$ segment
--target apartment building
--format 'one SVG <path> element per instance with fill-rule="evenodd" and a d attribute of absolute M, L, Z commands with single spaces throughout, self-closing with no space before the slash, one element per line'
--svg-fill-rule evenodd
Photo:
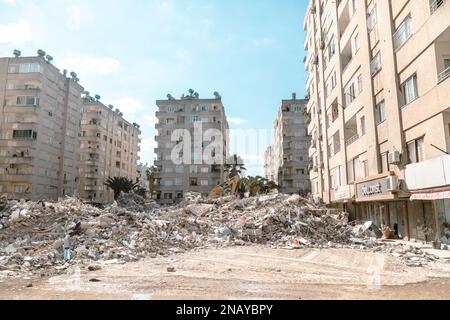
<path fill-rule="evenodd" d="M 155 137 L 158 146 L 155 150 L 157 157 L 155 164 L 159 172 L 155 175 L 156 183 L 155 187 L 157 200 L 163 204 L 171 204 L 182 200 L 186 192 L 191 191 L 202 193 L 206 197 L 214 186 L 223 183 L 225 164 L 228 154 L 229 128 L 224 106 L 222 102 L 222 98 L 216 91 L 214 99 L 200 99 L 198 94 L 191 89 L 188 95 L 183 94 L 180 99 L 176 99 L 169 95 L 167 100 L 156 100 L 157 109 L 156 116 L 159 122 L 155 125 L 159 135 Z M 207 138 L 211 133 L 215 136 Z"/>
<path fill-rule="evenodd" d="M 273 146 L 269 146 L 266 150 L 264 156 L 264 177 L 270 181 L 276 182 L 277 180 L 274 172 L 279 170 L 275 170 Z"/>
<path fill-rule="evenodd" d="M 79 171 L 79 181 L 78 190 L 80 198 L 95 203 L 104 204 L 114 201 L 114 193 L 103 184 L 108 177 L 125 177 L 133 181 L 138 182 L 139 175 L 138 166 L 140 148 L 139 143 L 141 142 L 140 135 L 141 133 L 139 125 L 135 123 L 132 124 L 125 120 L 119 109 L 115 109 L 112 105 L 106 106 L 99 101 L 101 97 L 91 98 L 87 92 L 83 99 L 83 108 L 82 112 L 79 153 L 81 158 L 78 163 Z"/>
<path fill-rule="evenodd" d="M 294 93 L 291 100 L 283 100 L 278 112 L 274 127 L 274 143 L 266 152 L 266 178 L 270 179 L 278 184 L 281 192 L 289 194 L 308 194 L 310 190 L 310 184 L 308 172 L 309 161 L 308 150 L 312 138 L 308 135 L 307 130 L 305 111 L 307 100 L 297 100 Z"/>
<path fill-rule="evenodd" d="M 304 44 L 308 54 L 305 60 L 305 67 L 308 72 L 307 88 L 309 93 L 308 111 L 312 115 L 308 130 L 314 138 L 309 152 L 314 164 L 310 173 L 313 194 L 316 200 L 346 208 L 356 218 L 374 221 L 378 225 L 384 224 L 397 229 L 401 237 L 431 240 L 441 238 L 443 222 L 450 222 L 450 182 L 449 178 L 450 120 L 450 0 L 340 0 L 310 0 L 304 22 L 306 37 Z"/>
<path fill-rule="evenodd" d="M 45 200 L 55 200 L 62 195 L 75 195 L 77 182 L 77 172 L 76 163 L 78 159 L 79 134 L 82 104 L 81 95 L 84 90 L 80 84 L 76 74 L 72 72 L 69 78 L 66 70 L 62 73 L 52 64 L 53 58 L 40 49 L 37 57 L 22 57 L 20 51 L 14 50 L 14 57 L 0 59 L 0 193 L 14 199 Z"/>

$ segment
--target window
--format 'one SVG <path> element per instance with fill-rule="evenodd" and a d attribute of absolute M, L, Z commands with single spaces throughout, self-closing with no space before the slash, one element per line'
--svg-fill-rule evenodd
<path fill-rule="evenodd" d="M 380 71 L 382 67 L 381 62 L 381 56 L 380 52 L 378 52 L 371 62 L 371 66 L 370 64 L 371 70 L 371 75 L 373 76 Z"/>
<path fill-rule="evenodd" d="M 171 180 L 165 180 L 164 182 L 164 186 L 173 186 L 173 181 Z"/>
<path fill-rule="evenodd" d="M 167 109 L 168 114 L 169 113 L 173 113 L 175 111 L 175 107 L 171 106 L 168 106 Z"/>
<path fill-rule="evenodd" d="M 13 139 L 31 139 L 36 140 L 37 138 L 37 132 L 30 130 L 13 130 Z"/>
<path fill-rule="evenodd" d="M 360 37 L 359 33 L 357 34 L 356 35 L 354 39 L 355 52 L 359 51 L 360 47 Z"/>
<path fill-rule="evenodd" d="M 366 160 L 367 161 L 363 161 L 364 177 L 365 178 L 367 178 L 369 175 L 368 161 Z"/>
<path fill-rule="evenodd" d="M 17 73 L 17 66 L 9 66 L 8 71 L 9 74 L 12 74 Z"/>
<path fill-rule="evenodd" d="M 208 180 L 200 180 L 200 185 L 203 186 L 208 186 L 209 185 Z"/>
<path fill-rule="evenodd" d="M 353 9 L 352 13 L 354 14 L 356 12 L 357 8 L 357 0 L 352 0 L 352 11 Z"/>
<path fill-rule="evenodd" d="M 175 186 L 181 186 L 183 185 L 183 181 L 182 178 L 176 178 L 175 181 Z"/>
<path fill-rule="evenodd" d="M 359 75 L 357 79 L 358 93 L 361 93 L 363 90 L 363 80 L 362 75 L 363 74 Z"/>
<path fill-rule="evenodd" d="M 418 98 L 417 80 L 417 76 L 413 74 L 413 76 L 409 78 L 401 85 L 402 101 L 402 105 L 404 106 L 412 102 Z"/>
<path fill-rule="evenodd" d="M 194 123 L 199 121 L 199 117 L 197 116 L 192 116 L 192 122 L 194 122 Z"/>
<path fill-rule="evenodd" d="M 332 74 L 331 81 L 331 85 L 333 90 L 336 87 L 337 83 L 337 77 L 336 72 L 335 70 Z"/>
<path fill-rule="evenodd" d="M 368 30 L 371 31 L 374 29 L 377 24 L 377 8 L 375 5 L 374 7 L 369 14 L 368 20 L 367 23 L 368 26 Z"/>
<path fill-rule="evenodd" d="M 16 104 L 19 106 L 39 106 L 39 97 L 31 96 L 18 96 L 16 100 Z"/>
<path fill-rule="evenodd" d="M 335 48 L 334 37 L 332 37 L 328 44 L 328 61 L 330 61 L 334 55 L 335 53 Z"/>
<path fill-rule="evenodd" d="M 446 58 L 445 60 L 444 58 L 444 69 L 446 70 L 450 68 L 450 58 Z"/>
<path fill-rule="evenodd" d="M 190 168 L 190 173 L 198 173 L 198 166 L 194 165 L 191 165 Z"/>
<path fill-rule="evenodd" d="M 209 168 L 207 167 L 202 167 L 201 169 L 201 173 L 208 173 L 209 172 Z"/>
<path fill-rule="evenodd" d="M 173 124 L 175 121 L 176 120 L 172 118 L 168 118 L 167 120 L 166 118 L 166 124 Z"/>
<path fill-rule="evenodd" d="M 41 72 L 42 70 L 41 65 L 38 63 L 25 63 L 20 65 L 19 70 L 20 73 L 32 73 Z"/>
<path fill-rule="evenodd" d="M 194 179 L 190 179 L 190 186 L 198 186 L 198 183 L 196 178 L 192 178 Z"/>
<path fill-rule="evenodd" d="M 425 150 L 424 139 L 423 137 L 421 138 L 413 141 L 409 143 L 408 144 L 408 159 L 409 163 L 414 163 L 421 162 L 425 160 Z"/>
<path fill-rule="evenodd" d="M 177 174 L 178 173 L 184 173 L 184 166 L 182 165 L 177 165 L 175 170 Z"/>
<path fill-rule="evenodd" d="M 302 112 L 302 107 L 300 106 L 294 106 L 294 111 L 297 112 Z"/>
<path fill-rule="evenodd" d="M 389 170 L 388 153 L 389 152 L 385 152 L 380 155 L 381 159 L 381 165 L 382 173 L 390 171 Z"/>
<path fill-rule="evenodd" d="M 164 193 L 164 199 L 167 200 L 171 200 L 173 196 L 172 193 Z"/>
<path fill-rule="evenodd" d="M 204 111 L 208 111 L 208 107 L 206 106 L 202 106 L 201 109 L 201 111 L 206 112 Z"/>
<path fill-rule="evenodd" d="M 348 177 L 349 183 L 353 182 L 356 180 L 360 179 L 360 164 L 359 157 L 357 158 L 355 158 L 349 161 L 347 165 L 348 169 Z"/>
<path fill-rule="evenodd" d="M 355 98 L 354 84 L 353 82 L 348 85 L 347 86 L 344 90 L 345 98 L 345 105 L 348 106 L 353 102 Z"/>
<path fill-rule="evenodd" d="M 408 15 L 403 22 L 399 26 L 394 34 L 394 47 L 396 50 L 403 46 L 407 41 L 413 34 L 412 27 L 412 20 L 411 15 Z"/>
<path fill-rule="evenodd" d="M 364 116 L 360 118 L 360 124 L 361 132 L 361 136 L 363 136 L 367 133 L 366 132 L 365 118 Z"/>
<path fill-rule="evenodd" d="M 378 104 L 377 104 L 375 108 L 376 124 L 378 125 L 385 121 L 386 120 L 385 115 L 385 102 L 383 101 Z"/>

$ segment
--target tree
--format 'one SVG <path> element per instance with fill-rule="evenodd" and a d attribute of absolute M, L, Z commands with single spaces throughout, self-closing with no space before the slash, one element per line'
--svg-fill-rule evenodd
<path fill-rule="evenodd" d="M 271 191 L 279 187 L 273 182 L 260 176 L 253 177 L 249 176 L 241 179 L 238 185 L 238 193 L 243 194 L 249 192 L 251 197 L 261 194 L 267 194 Z"/>
<path fill-rule="evenodd" d="M 116 177 L 112 178 L 110 177 L 105 181 L 104 185 L 113 190 L 114 194 L 114 198 L 116 201 L 121 192 L 128 193 L 135 189 L 138 185 L 138 183 L 136 183 L 129 179 L 124 177 Z"/>
<path fill-rule="evenodd" d="M 237 154 L 234 154 L 233 156 L 228 159 L 227 158 L 227 162 L 225 166 L 225 170 L 228 174 L 229 180 L 237 175 L 242 176 L 243 172 L 247 170 L 244 166 L 243 161 Z"/>
<path fill-rule="evenodd" d="M 159 171 L 158 167 L 154 166 L 153 166 L 146 170 L 146 176 L 149 183 L 149 188 L 150 198 L 153 198 L 154 189 L 155 181 L 155 174 Z"/>

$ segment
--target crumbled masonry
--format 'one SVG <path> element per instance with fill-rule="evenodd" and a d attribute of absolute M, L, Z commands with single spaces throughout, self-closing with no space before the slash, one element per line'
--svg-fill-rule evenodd
<path fill-rule="evenodd" d="M 347 214 L 330 210 L 313 204 L 300 196 L 278 194 L 242 199 L 230 196 L 215 200 L 203 199 L 197 194 L 191 192 L 183 203 L 169 207 L 162 207 L 135 194 L 122 194 L 115 203 L 102 209 L 86 204 L 75 198 L 65 198 L 57 202 L 33 202 L 0 200 L 0 276 L 40 275 L 44 277 L 62 273 L 73 264 L 85 265 L 90 270 L 97 270 L 101 264 L 123 263 L 149 257 L 164 256 L 189 250 L 209 247 L 240 246 L 254 244 L 264 244 L 289 249 L 314 248 L 351 248 L 386 252 L 401 259 L 409 266 L 422 266 L 439 259 L 411 246 L 389 244 L 370 238 L 362 226 L 349 223 Z M 70 234 L 72 254 L 71 260 L 64 262 L 63 249 L 65 234 Z"/>

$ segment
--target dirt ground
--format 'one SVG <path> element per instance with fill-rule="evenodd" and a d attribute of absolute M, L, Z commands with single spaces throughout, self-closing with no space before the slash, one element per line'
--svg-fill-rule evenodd
<path fill-rule="evenodd" d="M 260 246 L 220 249 L 205 249 L 172 256 L 145 260 L 135 263 L 103 265 L 100 270 L 92 272 L 83 267 L 71 269 L 69 274 L 53 277 L 49 279 L 0 279 L 0 299 L 91 299 L 162 300 L 172 299 L 207 300 L 211 299 L 232 300 L 251 299 L 261 300 L 268 299 L 311 300 L 334 299 L 450 299 L 450 261 L 423 268 L 410 268 L 403 265 L 396 258 L 379 253 L 346 249 L 330 249 L 322 250 L 312 249 L 294 250 L 278 249 Z M 168 272 L 169 267 L 175 268 L 175 272 Z M 93 279 L 100 280 L 96 282 L 89 281 Z"/>

